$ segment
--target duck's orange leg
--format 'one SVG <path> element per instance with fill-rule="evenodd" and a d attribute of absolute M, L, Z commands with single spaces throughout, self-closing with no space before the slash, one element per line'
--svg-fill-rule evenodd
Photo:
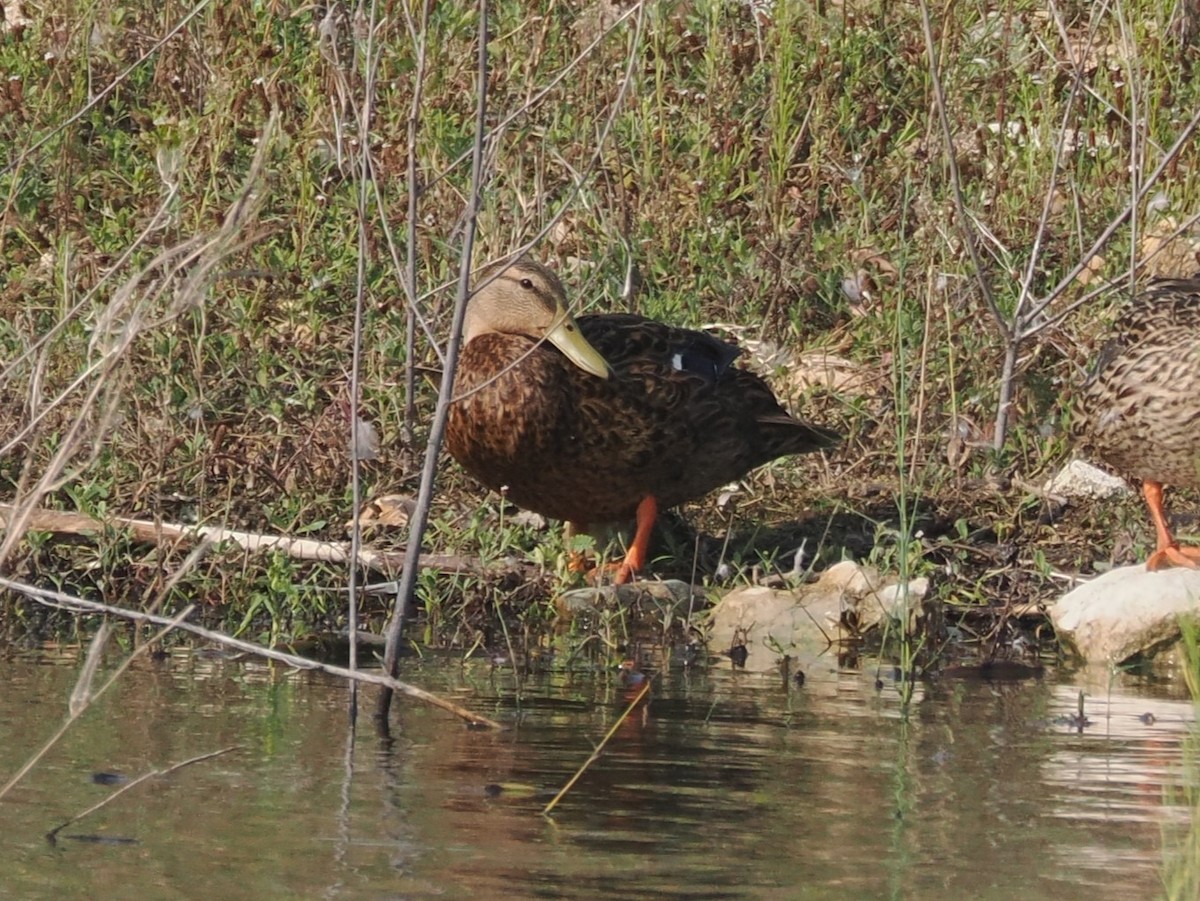
<path fill-rule="evenodd" d="M 1142 492 L 1150 511 L 1156 532 L 1156 550 L 1148 558 L 1146 564 L 1147 570 L 1152 571 L 1171 566 L 1178 566 L 1190 568 L 1200 568 L 1200 547 L 1181 547 L 1174 539 L 1167 524 L 1164 508 L 1164 493 L 1162 483 L 1145 479 L 1142 484 Z"/>
<path fill-rule="evenodd" d="M 636 515 L 636 530 L 634 539 L 627 551 L 625 558 L 618 567 L 614 580 L 614 584 L 623 584 L 631 580 L 636 572 L 644 566 L 647 560 L 650 537 L 657 515 L 657 503 L 654 495 L 646 495 L 639 504 Z"/>

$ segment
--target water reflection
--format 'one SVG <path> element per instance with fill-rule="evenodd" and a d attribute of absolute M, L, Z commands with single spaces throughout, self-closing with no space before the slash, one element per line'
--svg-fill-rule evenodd
<path fill-rule="evenodd" d="M 547 820 L 538 811 L 586 758 L 626 704 L 627 688 L 613 673 L 543 675 L 516 684 L 511 673 L 475 663 L 415 664 L 406 677 L 511 725 L 502 733 L 469 731 L 440 712 L 410 705 L 396 712 L 388 740 L 365 729 L 350 743 L 343 686 L 320 676 L 247 663 L 181 656 L 136 667 L 3 804 L 7 851 L 0 889 L 18 896 L 445 897 L 873 898 L 1142 898 L 1159 886 L 1164 824 L 1190 822 L 1191 811 L 1164 800 L 1181 777 L 1181 744 L 1192 722 L 1191 704 L 1119 685 L 1086 689 L 1086 728 L 1071 726 L 1079 688 L 1051 677 L 1016 683 L 946 680 L 925 685 L 904 721 L 892 685 L 876 691 L 875 674 L 811 667 L 803 688 L 771 675 L 673 669 L 659 676 L 650 703 L 623 724 L 606 750 Z M 5 691 L 0 697 L 0 766 L 6 776 L 58 725 L 75 675 L 72 660 L 0 662 Z M 44 833 L 115 789 L 92 782 L 92 773 L 138 775 L 231 743 L 246 749 L 139 787 L 66 834 L 137 838 L 134 846 L 42 840 Z"/>

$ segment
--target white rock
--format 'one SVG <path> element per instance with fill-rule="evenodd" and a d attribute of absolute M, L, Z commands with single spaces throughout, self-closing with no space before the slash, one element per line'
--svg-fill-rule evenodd
<path fill-rule="evenodd" d="M 853 561 L 844 560 L 829 567 L 820 574 L 817 584 L 830 588 L 836 588 L 856 594 L 861 594 L 870 590 L 872 586 L 863 568 Z"/>
<path fill-rule="evenodd" d="M 831 642 L 841 637 L 840 624 L 845 613 L 854 613 L 859 631 L 865 631 L 889 617 L 899 617 L 904 604 L 911 618 L 920 611 L 921 601 L 928 590 L 927 579 L 915 579 L 903 587 L 892 580 L 886 583 L 876 571 L 850 561 L 843 561 L 823 571 L 817 581 L 789 590 L 778 590 L 760 586 L 751 586 L 731 591 L 711 610 L 709 624 L 709 648 L 714 654 L 726 651 L 735 643 L 745 643 L 749 652 L 745 668 L 762 672 L 775 667 L 783 654 L 796 658 L 803 668 L 829 651 Z"/>
<path fill-rule="evenodd" d="M 1054 476 L 1045 483 L 1044 490 L 1048 493 L 1068 498 L 1089 499 L 1102 499 L 1128 493 L 1131 489 L 1125 481 L 1081 459 L 1076 458 L 1070 461 Z"/>
<path fill-rule="evenodd" d="M 1075 588 L 1059 599 L 1050 609 L 1050 615 L 1059 634 L 1070 639 L 1083 657 L 1090 663 L 1118 664 L 1136 655 L 1149 656 L 1172 645 L 1180 637 L 1178 622 L 1180 614 L 1200 612 L 1200 570 L 1174 568 L 1149 573 L 1142 564 L 1114 569 Z"/>
<path fill-rule="evenodd" d="M 920 601 L 927 593 L 929 585 L 928 579 L 922 577 L 905 584 L 898 583 L 885 586 L 877 590 L 876 595 L 884 611 L 890 616 L 899 617 L 899 611 L 906 603 L 911 605 L 914 600 Z"/>
<path fill-rule="evenodd" d="M 546 518 L 540 514 L 530 511 L 521 509 L 511 516 L 510 520 L 514 525 L 525 526 L 541 531 L 546 529 L 548 525 Z"/>

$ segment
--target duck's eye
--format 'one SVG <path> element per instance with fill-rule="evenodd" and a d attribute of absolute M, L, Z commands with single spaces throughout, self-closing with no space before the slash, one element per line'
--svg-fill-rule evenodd
<path fill-rule="evenodd" d="M 534 286 L 532 280 L 528 278 L 524 278 L 519 282 L 523 288 L 531 290 Z"/>

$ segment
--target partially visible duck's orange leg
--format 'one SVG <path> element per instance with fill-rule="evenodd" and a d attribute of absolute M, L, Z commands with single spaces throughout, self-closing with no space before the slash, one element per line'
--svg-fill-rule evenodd
<path fill-rule="evenodd" d="M 1164 493 L 1162 483 L 1145 479 L 1142 484 L 1142 492 L 1148 506 L 1155 526 L 1157 546 L 1155 552 L 1150 555 L 1146 563 L 1147 570 L 1152 571 L 1171 566 L 1178 566 L 1190 568 L 1200 568 L 1200 547 L 1181 547 L 1174 539 L 1167 524 L 1164 508 Z"/>
<path fill-rule="evenodd" d="M 634 539 L 629 548 L 624 559 L 617 569 L 614 579 L 614 584 L 623 584 L 631 580 L 636 572 L 644 566 L 647 560 L 650 537 L 657 515 L 657 503 L 654 495 L 646 495 L 639 504 L 636 515 L 636 530 Z"/>
<path fill-rule="evenodd" d="M 586 552 L 576 550 L 572 547 L 574 538 L 576 534 L 587 531 L 587 524 L 568 521 L 564 527 L 564 542 L 567 547 L 567 570 L 574 573 L 586 573 L 591 567 Z"/>

